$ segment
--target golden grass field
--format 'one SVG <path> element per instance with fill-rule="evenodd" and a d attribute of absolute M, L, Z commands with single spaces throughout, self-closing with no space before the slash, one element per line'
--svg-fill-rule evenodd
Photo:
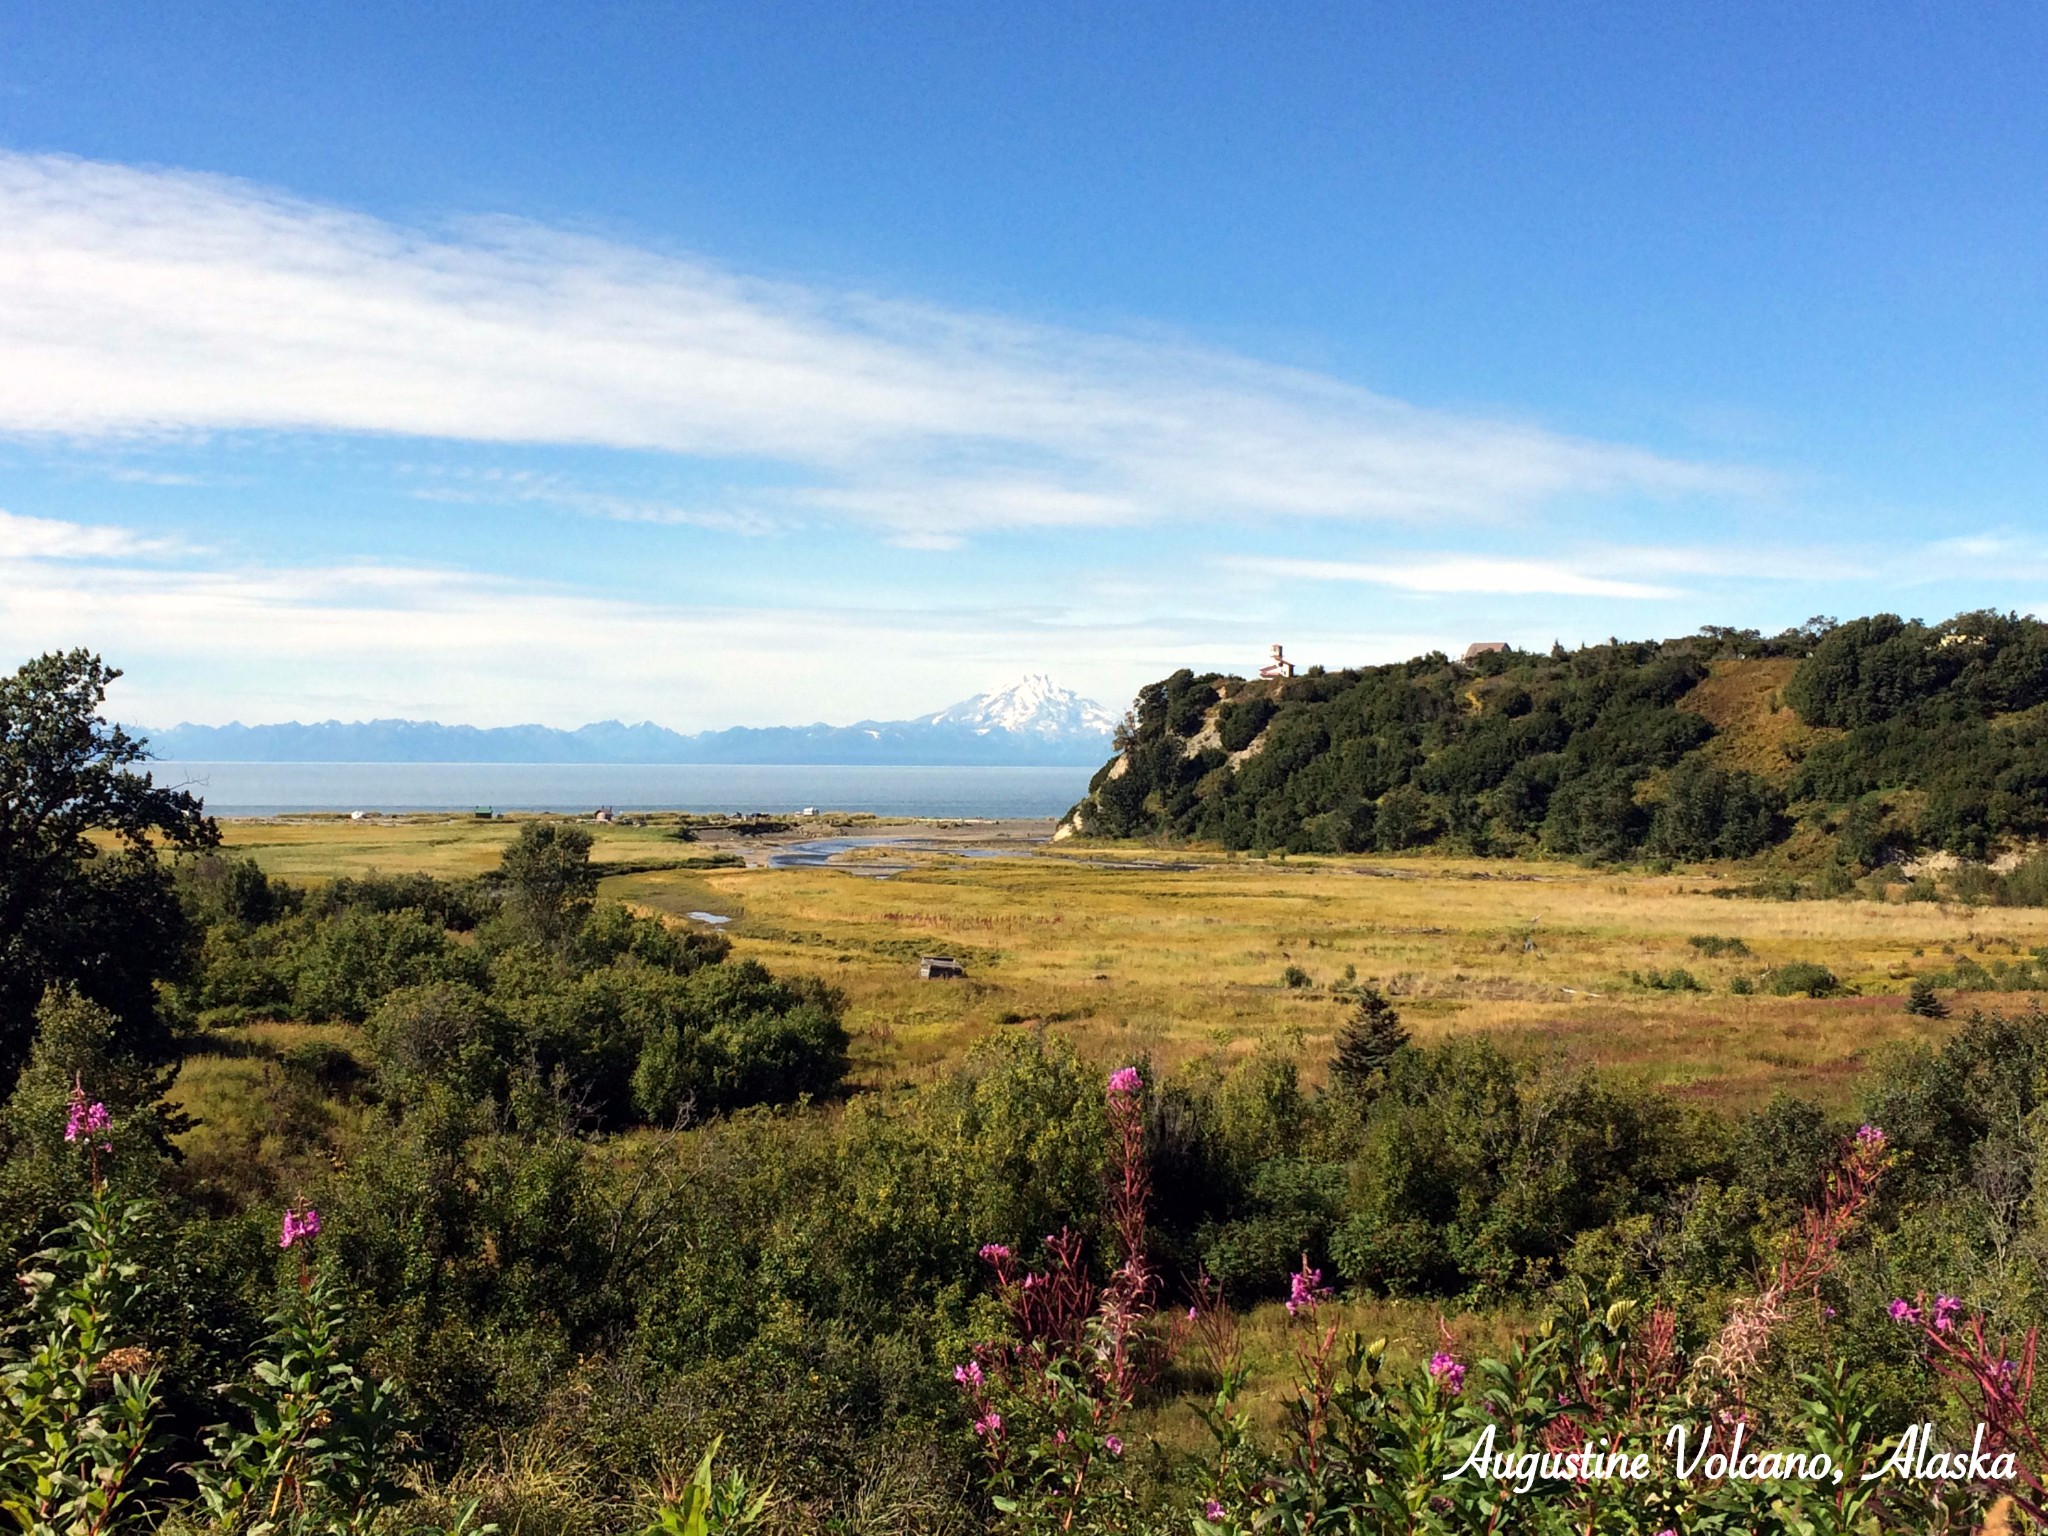
<path fill-rule="evenodd" d="M 1776 902 L 1712 897 L 1715 873 L 1629 874 L 1554 863 L 1396 857 L 1265 860 L 1176 851 L 1059 845 L 1022 858 L 889 853 L 902 871 L 882 880 L 841 869 L 655 869 L 721 845 L 676 843 L 666 825 L 595 827 L 597 862 L 625 870 L 604 880 L 602 894 L 682 922 L 692 909 L 729 915 L 737 949 L 783 971 L 822 975 L 847 995 L 858 1080 L 873 1087 L 929 1075 L 993 1032 L 1043 1024 L 1098 1060 L 1149 1058 L 1162 1065 L 1278 1044 L 1318 1061 L 1347 1011 L 1346 978 L 1387 990 L 1420 1040 L 1481 1031 L 1513 1051 L 1554 1054 L 1739 1109 L 1782 1089 L 1843 1104 L 1872 1053 L 1893 1040 L 1934 1037 L 1949 1028 L 1902 1012 L 1907 975 L 1944 968 L 1955 951 L 1989 962 L 2048 943 L 2048 911 L 1855 900 Z M 222 823 L 227 842 L 281 875 L 313 879 L 377 869 L 472 875 L 493 866 L 517 822 L 417 816 L 355 823 L 337 817 Z M 1824 1000 L 1734 995 L 1730 982 L 1791 960 L 1827 964 L 1854 993 Z M 919 982 L 915 956 L 937 951 L 966 961 L 966 982 Z M 1630 980 L 1630 972 L 1689 970 L 1705 992 L 1656 991 Z M 1696 934 L 1744 940 L 1749 957 L 1706 958 L 1687 941 Z M 1288 966 L 1307 972 L 1309 987 L 1283 985 Z"/>

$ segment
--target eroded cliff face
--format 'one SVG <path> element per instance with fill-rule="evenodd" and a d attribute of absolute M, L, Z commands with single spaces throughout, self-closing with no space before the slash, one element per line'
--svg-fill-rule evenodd
<path fill-rule="evenodd" d="M 1249 743 L 1235 752 L 1225 749 L 1220 719 L 1225 706 L 1250 692 L 1273 691 L 1274 684 L 1225 678 L 1218 686 L 1218 698 L 1204 713 L 1198 730 L 1181 742 L 1181 758 L 1192 759 L 1210 751 L 1225 754 L 1221 771 L 1232 772 L 1265 748 L 1270 721 L 1263 725 Z M 1052 840 L 1056 842 L 1093 834 L 1089 822 L 1100 818 L 1099 787 L 1070 810 L 1055 829 Z M 1102 783 L 1112 783 L 1125 777 L 1131 770 L 1130 748 L 1125 748 L 1110 761 Z"/>

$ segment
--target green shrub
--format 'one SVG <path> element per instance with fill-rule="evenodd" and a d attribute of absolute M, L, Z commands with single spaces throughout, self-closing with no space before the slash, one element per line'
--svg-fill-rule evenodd
<path fill-rule="evenodd" d="M 437 1088 L 451 1094 L 462 1104 L 504 1097 L 508 1072 L 515 1062 L 512 1025 L 478 988 L 462 982 L 437 982 L 398 989 L 386 995 L 367 1021 L 365 1031 L 385 1095 L 395 1103 L 416 1104 Z"/>
<path fill-rule="evenodd" d="M 1791 962 L 1765 971 L 1763 979 L 1766 990 L 1775 996 L 1789 996 L 1801 994 L 1816 998 L 1829 996 L 1840 990 L 1840 983 L 1832 971 L 1823 965 L 1811 962 Z"/>
<path fill-rule="evenodd" d="M 1741 938 L 1712 935 L 1693 935 L 1688 940 L 1689 945 L 1708 958 L 1734 957 L 1749 957 L 1752 952 Z"/>
<path fill-rule="evenodd" d="M 445 930 L 414 908 L 385 912 L 369 906 L 350 906 L 316 926 L 295 960 L 291 1005 L 298 1018 L 362 1022 L 388 992 L 438 981 L 476 981 L 483 973 L 481 957 L 452 943 Z"/>
<path fill-rule="evenodd" d="M 1999 888 L 1998 898 L 2002 904 L 2031 907 L 2048 906 L 2048 854 L 2036 853 L 2029 856 L 2004 876 Z"/>
<path fill-rule="evenodd" d="M 1629 980 L 1635 985 L 1654 990 L 1680 992 L 1697 992 L 1705 990 L 1693 974 L 1682 968 L 1673 968 L 1668 971 L 1649 970 L 1629 973 Z"/>

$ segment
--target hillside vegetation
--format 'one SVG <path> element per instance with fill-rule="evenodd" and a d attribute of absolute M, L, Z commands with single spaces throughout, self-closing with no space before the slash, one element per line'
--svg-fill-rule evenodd
<path fill-rule="evenodd" d="M 1775 636 L 1715 627 L 1680 639 L 1483 655 L 1467 667 L 1437 652 L 1397 664 L 1258 681 L 1183 670 L 1142 690 L 1117 747 L 1067 824 L 1087 836 L 1197 839 L 1237 850 L 1344 853 L 1424 848 L 1483 857 L 1541 852 L 1600 860 L 1747 858 L 1808 835 L 1797 846 L 1831 850 L 1835 867 L 1862 874 L 1922 848 L 1974 858 L 2048 830 L 2048 629 L 2034 618 L 1978 611 L 1933 626 L 1884 614 L 1840 624 L 1822 619 Z"/>

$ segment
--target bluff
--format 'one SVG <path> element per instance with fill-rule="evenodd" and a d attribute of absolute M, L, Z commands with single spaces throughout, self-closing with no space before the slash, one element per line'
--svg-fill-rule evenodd
<path fill-rule="evenodd" d="M 1540 852 L 1597 859 L 1751 857 L 1808 830 L 1832 836 L 1842 863 L 1870 868 L 1917 848 L 1981 858 L 1998 846 L 2048 835 L 2048 624 L 1987 610 L 1932 625 L 1887 614 L 1840 623 L 1825 618 L 1777 635 L 1715 627 L 1677 639 L 1481 654 L 1465 665 L 1436 652 L 1401 663 L 1266 680 L 1182 671 L 1147 687 L 1063 832 L 1106 837 L 1168 836 L 1251 850 L 1346 853 L 1428 847 L 1480 856 Z"/>

